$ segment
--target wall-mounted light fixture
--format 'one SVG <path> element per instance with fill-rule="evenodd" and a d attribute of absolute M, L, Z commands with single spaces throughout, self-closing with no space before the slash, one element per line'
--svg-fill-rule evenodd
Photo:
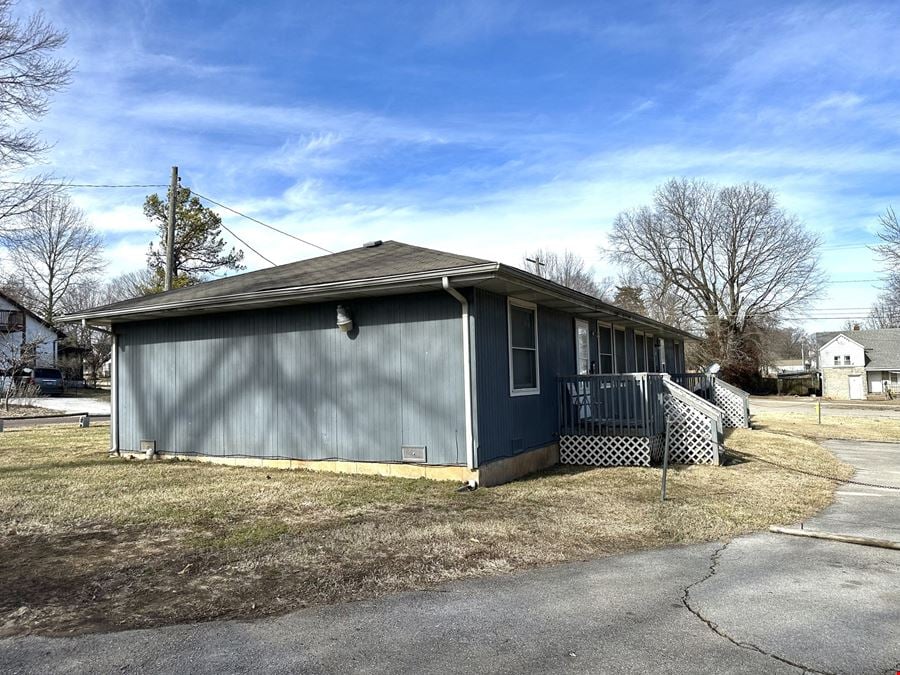
<path fill-rule="evenodd" d="M 349 310 L 342 305 L 338 305 L 336 311 L 336 325 L 341 331 L 347 333 L 353 329 L 353 319 Z"/>

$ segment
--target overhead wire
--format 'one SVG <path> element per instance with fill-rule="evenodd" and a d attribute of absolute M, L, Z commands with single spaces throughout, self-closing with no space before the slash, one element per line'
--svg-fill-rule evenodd
<path fill-rule="evenodd" d="M 219 201 L 206 196 L 191 189 L 191 193 L 199 198 L 246 219 L 326 253 L 333 253 L 333 251 L 308 240 L 276 227 L 231 207 Z M 169 188 L 167 184 L 137 183 L 120 184 L 106 183 L 83 183 L 49 182 L 44 184 L 52 187 L 75 188 L 123 189 L 144 188 Z M 233 232 L 234 231 L 223 224 L 222 227 L 244 245 L 261 258 L 273 265 L 277 265 Z M 7 185 L 29 185 L 33 182 L 0 180 L 0 184 Z"/>
<path fill-rule="evenodd" d="M 222 223 L 220 223 L 223 229 L 224 229 L 228 232 L 236 239 L 249 249 L 259 257 L 267 262 L 273 266 L 277 266 L 277 264 L 270 259 L 265 256 L 257 250 L 247 242 L 240 237 L 232 230 Z"/>
<path fill-rule="evenodd" d="M 192 194 L 203 200 L 204 200 L 267 228 L 296 240 L 327 253 L 335 253 L 333 251 L 300 237 L 268 224 L 254 217 L 250 216 L 224 204 L 211 198 L 192 190 Z"/>

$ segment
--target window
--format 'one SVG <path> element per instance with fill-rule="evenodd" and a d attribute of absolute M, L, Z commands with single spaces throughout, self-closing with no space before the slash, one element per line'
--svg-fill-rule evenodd
<path fill-rule="evenodd" d="M 576 319 L 575 323 L 576 357 L 576 364 L 577 374 L 582 375 L 589 374 L 590 370 L 590 346 L 589 325 L 587 321 Z"/>
<path fill-rule="evenodd" d="M 636 334 L 635 340 L 636 348 L 636 368 L 638 372 L 646 372 L 647 370 L 645 347 L 645 340 L 643 334 Z"/>
<path fill-rule="evenodd" d="M 851 365 L 851 356 L 847 355 L 845 355 L 844 358 L 844 365 L 848 366 Z"/>
<path fill-rule="evenodd" d="M 613 345 L 611 327 L 604 324 L 598 324 L 599 365 L 601 374 L 609 374 L 613 372 Z"/>
<path fill-rule="evenodd" d="M 837 355 L 835 356 L 834 357 L 834 366 L 840 366 L 841 364 L 841 357 Z"/>
<path fill-rule="evenodd" d="M 510 299 L 508 305 L 510 384 L 510 395 L 539 394 L 537 313 L 535 305 L 521 301 Z"/>
<path fill-rule="evenodd" d="M 0 310 L 0 332 L 7 333 L 20 332 L 24 331 L 24 313 L 18 310 Z"/>

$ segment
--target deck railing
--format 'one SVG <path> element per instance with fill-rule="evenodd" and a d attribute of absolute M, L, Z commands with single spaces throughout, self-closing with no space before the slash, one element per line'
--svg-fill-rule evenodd
<path fill-rule="evenodd" d="M 715 395 L 715 376 L 704 373 L 676 373 L 671 375 L 671 380 L 682 387 L 708 401 L 714 401 Z"/>
<path fill-rule="evenodd" d="M 663 375 L 656 373 L 631 373 L 623 374 L 566 376 L 558 378 L 559 426 L 561 436 L 636 436 L 649 437 L 664 433 L 665 429 L 663 398 Z"/>

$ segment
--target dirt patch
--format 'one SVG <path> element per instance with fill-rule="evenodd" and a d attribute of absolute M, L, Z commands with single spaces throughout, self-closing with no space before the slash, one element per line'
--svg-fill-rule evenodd
<path fill-rule="evenodd" d="M 0 439 L 0 634 L 29 633 L 56 635 L 155 626 L 191 621 L 271 615 L 310 605 L 373 597 L 396 591 L 430 587 L 445 581 L 666 545 L 714 540 L 804 519 L 831 501 L 835 483 L 788 470 L 791 466 L 839 476 L 850 471 L 812 441 L 737 429 L 728 438 L 729 447 L 752 457 L 729 467 L 674 467 L 669 476 L 669 502 L 660 504 L 658 468 L 577 469 L 560 467 L 505 486 L 460 493 L 452 483 L 239 468 L 178 461 L 135 462 L 107 458 L 108 428 L 41 427 L 4 432 Z"/>
<path fill-rule="evenodd" d="M 58 415 L 63 414 L 58 411 L 37 406 L 10 405 L 8 409 L 0 404 L 0 419 L 12 419 Z"/>

